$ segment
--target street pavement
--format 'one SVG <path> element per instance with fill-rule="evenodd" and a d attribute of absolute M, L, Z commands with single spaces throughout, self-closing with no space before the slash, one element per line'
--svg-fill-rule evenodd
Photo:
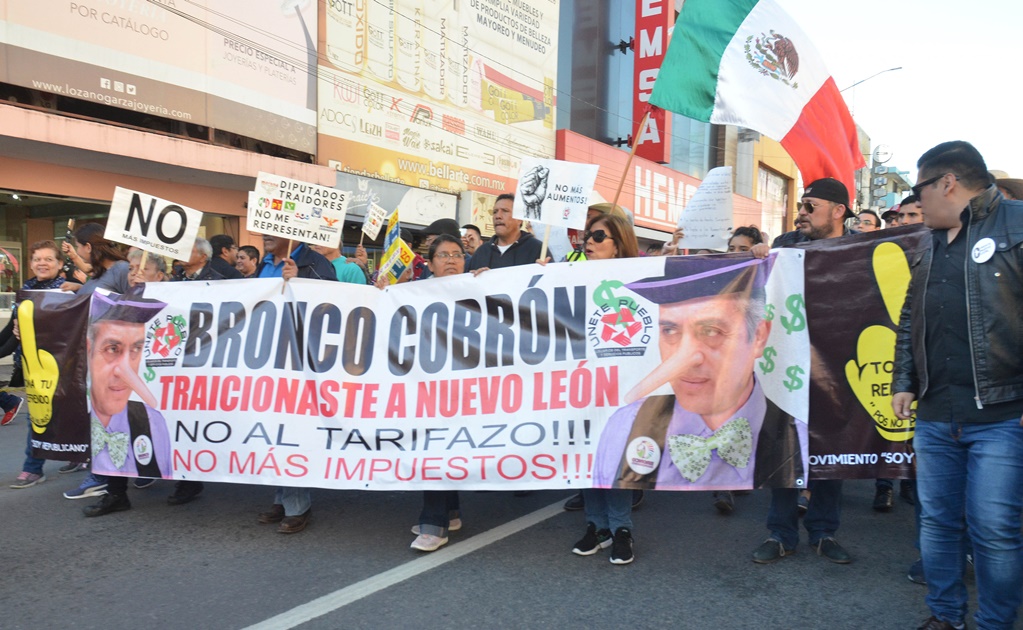
<path fill-rule="evenodd" d="M 130 487 L 131 511 L 85 519 L 80 510 L 96 499 L 66 500 L 61 493 L 78 486 L 85 473 L 57 474 L 61 461 L 46 464 L 47 482 L 27 489 L 8 489 L 21 469 L 28 419 L 24 408 L 13 423 L 0 429 L 0 512 L 3 522 L 0 550 L 0 629 L 156 629 L 243 628 L 621 628 L 914 628 L 927 617 L 923 588 L 906 580 L 907 567 L 916 559 L 912 506 L 898 499 L 894 511 L 883 515 L 872 511 L 873 481 L 847 481 L 840 541 L 855 556 L 852 565 L 836 565 L 810 552 L 804 533 L 797 553 L 769 566 L 754 565 L 749 555 L 764 538 L 769 492 L 740 496 L 732 516 L 719 516 L 708 493 L 651 493 L 634 515 L 636 562 L 623 567 L 609 564 L 607 551 L 583 559 L 569 551 L 584 530 L 584 515 L 559 508 L 569 491 L 539 491 L 520 498 L 509 492 L 462 492 L 464 526 L 441 551 L 426 554 L 408 549 L 420 507 L 420 493 L 313 490 L 313 519 L 306 532 L 281 536 L 273 525 L 259 525 L 254 517 L 272 503 L 273 487 L 209 483 L 198 501 L 179 507 L 165 503 L 173 482 L 161 481 L 142 491 Z"/>

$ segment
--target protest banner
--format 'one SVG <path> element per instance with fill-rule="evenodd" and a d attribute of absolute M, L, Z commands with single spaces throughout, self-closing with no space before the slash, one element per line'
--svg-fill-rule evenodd
<path fill-rule="evenodd" d="M 330 247 L 339 247 L 350 193 L 336 189 L 260 172 L 253 192 L 249 194 L 247 221 L 247 229 L 252 232 L 274 235 L 301 242 Z"/>
<path fill-rule="evenodd" d="M 174 478 L 246 483 L 361 489 L 559 489 L 597 486 L 678 490 L 804 487 L 807 471 L 814 478 L 911 477 L 911 423 L 897 426 L 890 420 L 890 363 L 894 345 L 892 304 L 901 303 L 903 269 L 926 233 L 907 229 L 851 237 L 838 245 L 777 250 L 765 261 L 738 254 L 597 261 L 534 268 L 517 267 L 402 284 L 385 290 L 302 279 L 261 279 L 213 288 L 187 283 L 152 283 L 122 306 L 94 297 L 93 320 L 102 312 L 135 312 L 134 334 L 144 348 L 133 367 L 136 407 L 150 399 L 146 413 L 155 453 L 164 423 Z M 849 282 L 873 266 L 877 280 L 851 292 Z M 105 474 L 133 474 L 129 466 L 96 469 Z"/>
<path fill-rule="evenodd" d="M 599 167 L 595 165 L 529 157 L 524 157 L 522 163 L 513 209 L 513 218 L 546 225 L 580 229 L 585 228 L 587 209 Z"/>
<path fill-rule="evenodd" d="M 106 239 L 136 247 L 144 251 L 179 260 L 189 260 L 202 218 L 202 212 L 140 192 L 116 186 L 104 235 Z"/>
<path fill-rule="evenodd" d="M 31 425 L 32 456 L 42 459 L 56 459 L 83 463 L 90 458 L 89 414 L 86 405 L 86 335 L 91 297 L 56 291 L 19 291 L 17 316 L 19 324 L 26 397 Z"/>
<path fill-rule="evenodd" d="M 684 231 L 684 237 L 679 240 L 678 247 L 682 249 L 708 249 L 722 252 L 726 250 L 733 226 L 733 214 L 732 167 L 724 166 L 710 170 L 679 217 L 677 227 Z"/>

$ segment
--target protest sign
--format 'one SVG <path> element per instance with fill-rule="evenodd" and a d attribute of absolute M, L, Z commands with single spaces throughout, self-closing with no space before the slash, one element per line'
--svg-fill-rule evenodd
<path fill-rule="evenodd" d="M 202 218 L 202 212 L 143 193 L 116 186 L 104 235 L 106 239 L 136 247 L 145 251 L 179 260 L 189 260 Z"/>
<path fill-rule="evenodd" d="M 676 227 L 684 230 L 684 237 L 679 240 L 678 247 L 682 249 L 709 249 L 722 252 L 726 250 L 733 227 L 732 167 L 727 166 L 711 169 L 681 213 Z"/>
<path fill-rule="evenodd" d="M 513 218 L 547 225 L 581 229 L 585 227 L 587 209 L 599 167 L 595 165 L 529 157 L 523 158 L 513 209 Z"/>
<path fill-rule="evenodd" d="M 255 190 L 249 194 L 247 221 L 247 229 L 252 232 L 274 235 L 301 242 L 330 247 L 339 247 L 350 193 L 336 189 L 260 172 L 257 179 Z"/>
<path fill-rule="evenodd" d="M 375 203 L 370 202 L 367 209 L 362 228 L 362 232 L 371 238 L 371 240 L 375 240 L 387 219 L 387 211 L 383 208 Z"/>

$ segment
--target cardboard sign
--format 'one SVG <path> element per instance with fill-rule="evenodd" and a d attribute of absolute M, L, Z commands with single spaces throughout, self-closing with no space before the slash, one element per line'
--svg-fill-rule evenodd
<path fill-rule="evenodd" d="M 301 242 L 330 247 L 339 247 L 346 211 L 351 193 L 262 172 L 258 176 L 255 189 L 249 196 L 247 227 L 249 231 L 278 236 Z"/>
<path fill-rule="evenodd" d="M 513 218 L 560 227 L 581 229 L 585 227 L 587 210 L 599 167 L 595 165 L 528 157 L 523 159 L 513 210 Z"/>
<path fill-rule="evenodd" d="M 684 237 L 678 241 L 679 248 L 698 249 L 710 249 L 722 252 L 726 250 L 733 227 L 732 167 L 726 166 L 711 169 L 681 214 L 677 226 L 685 232 Z"/>
<path fill-rule="evenodd" d="M 173 203 L 144 193 L 116 187 L 113 198 L 104 237 L 109 240 L 130 245 L 155 254 L 181 260 L 189 260 L 202 218 L 202 212 Z"/>
<path fill-rule="evenodd" d="M 401 275 L 411 266 L 415 258 L 415 254 L 403 239 L 398 238 L 385 252 L 383 262 L 381 266 L 381 273 L 387 273 L 389 284 L 396 284 Z"/>
<path fill-rule="evenodd" d="M 372 202 L 368 205 L 362 228 L 362 232 L 366 234 L 372 240 L 376 239 L 387 218 L 387 212 L 384 208 Z"/>

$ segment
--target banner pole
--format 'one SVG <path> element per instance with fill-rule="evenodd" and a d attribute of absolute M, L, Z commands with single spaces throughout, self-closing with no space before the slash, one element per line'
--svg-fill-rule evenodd
<path fill-rule="evenodd" d="M 144 274 L 147 263 L 148 255 L 148 250 L 142 250 L 142 254 L 140 260 L 138 271 L 142 274 Z"/>
<path fill-rule="evenodd" d="M 547 255 L 548 246 L 551 233 L 551 225 L 547 224 L 545 228 L 545 232 L 540 255 L 540 260 L 546 259 Z"/>
<path fill-rule="evenodd" d="M 637 130 L 627 161 L 623 170 L 619 184 L 612 204 L 617 207 L 619 198 L 633 158 L 636 152 L 638 145 L 638 140 L 646 126 L 650 115 L 649 109 L 644 116 Z"/>

